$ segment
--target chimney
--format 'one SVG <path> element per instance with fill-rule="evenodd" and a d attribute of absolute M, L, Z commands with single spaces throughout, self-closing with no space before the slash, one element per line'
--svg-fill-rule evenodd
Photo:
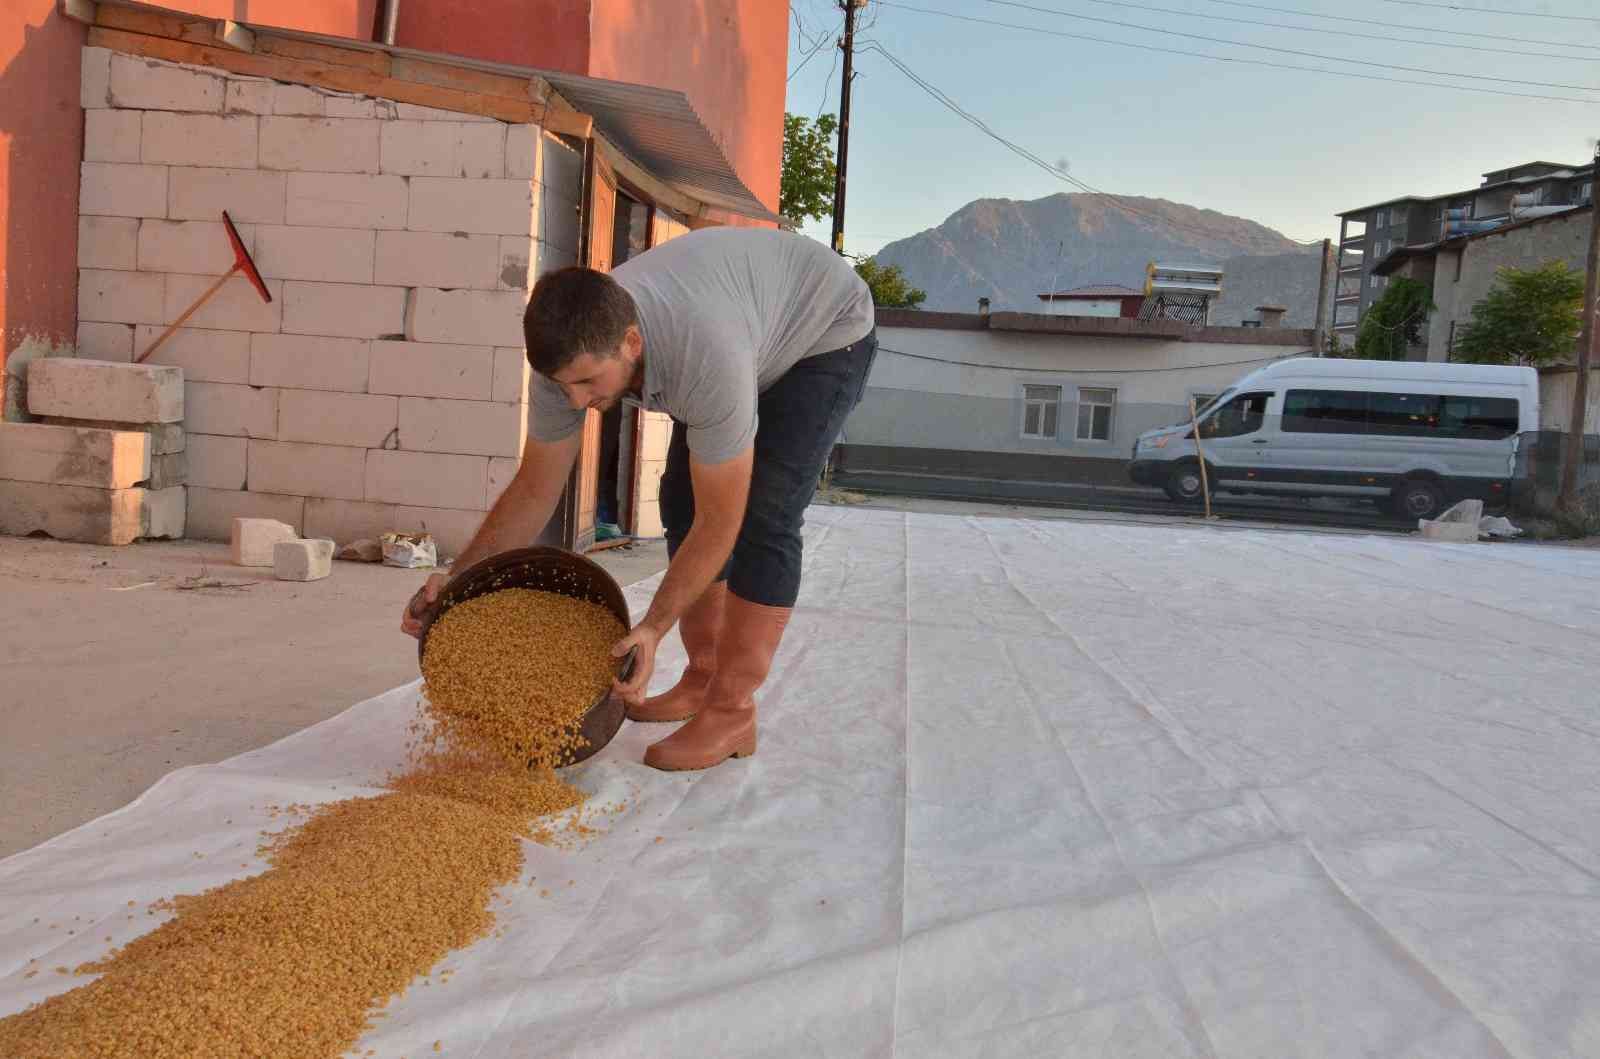
<path fill-rule="evenodd" d="M 1276 329 L 1283 327 L 1283 319 L 1288 310 L 1285 306 L 1275 305 L 1262 305 L 1256 307 L 1260 320 L 1260 327 L 1268 329 Z"/>
<path fill-rule="evenodd" d="M 990 315 L 990 299 L 987 297 L 980 297 L 978 300 L 978 307 L 979 315 L 986 317 Z"/>

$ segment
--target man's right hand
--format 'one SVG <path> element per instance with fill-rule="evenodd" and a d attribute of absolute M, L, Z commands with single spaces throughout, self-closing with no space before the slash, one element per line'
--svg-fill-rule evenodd
<path fill-rule="evenodd" d="M 435 573 L 430 576 L 408 602 L 403 611 L 401 626 L 403 633 L 419 639 L 422 631 L 422 619 L 429 607 L 433 605 L 441 591 L 448 581 L 447 574 Z"/>

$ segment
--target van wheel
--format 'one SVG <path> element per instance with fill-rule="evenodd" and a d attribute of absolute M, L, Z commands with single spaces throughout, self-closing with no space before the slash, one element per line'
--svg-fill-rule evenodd
<path fill-rule="evenodd" d="M 1443 494 L 1435 484 L 1425 479 L 1406 479 L 1391 494 L 1390 508 L 1397 516 L 1419 519 L 1431 519 L 1436 517 L 1443 508 Z"/>
<path fill-rule="evenodd" d="M 1163 488 L 1171 500 L 1184 504 L 1200 503 L 1204 500 L 1205 487 L 1198 462 L 1191 460 L 1179 464 L 1174 468 Z"/>

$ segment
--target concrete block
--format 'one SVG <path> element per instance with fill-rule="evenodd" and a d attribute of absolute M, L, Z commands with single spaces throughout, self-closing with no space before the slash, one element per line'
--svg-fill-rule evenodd
<path fill-rule="evenodd" d="M 143 433 L 49 425 L 41 423 L 0 423 L 0 479 L 82 486 L 103 489 L 131 488 L 149 477 L 151 462 L 149 436 Z"/>
<path fill-rule="evenodd" d="M 497 119 L 476 115 L 406 103 L 394 103 L 394 119 L 402 120 L 492 123 Z"/>
<path fill-rule="evenodd" d="M 526 407 L 519 405 L 488 402 L 405 397 L 399 399 L 399 437 L 401 450 L 492 456 L 520 456 L 526 436 Z"/>
<path fill-rule="evenodd" d="M 84 268 L 79 270 L 78 313 L 80 321 L 129 324 L 161 322 L 165 320 L 165 293 L 167 276 L 159 274 Z"/>
<path fill-rule="evenodd" d="M 270 303 L 262 301 L 254 286 L 243 276 L 237 275 L 230 279 L 189 318 L 186 325 L 198 328 L 258 332 L 275 332 L 279 330 L 283 309 L 283 280 L 265 279 L 265 284 L 274 300 Z M 216 281 L 213 277 L 174 274 L 167 276 L 164 323 L 175 320 Z"/>
<path fill-rule="evenodd" d="M 170 423 L 148 424 L 119 422 L 52 416 L 46 416 L 40 421 L 53 425 L 141 433 L 150 437 L 150 449 L 152 457 L 186 451 L 187 435 L 182 423 Z"/>
<path fill-rule="evenodd" d="M 499 261 L 497 277 L 497 284 L 500 289 L 526 291 L 531 289 L 538 277 L 538 243 L 534 238 L 522 236 L 502 236 L 499 240 Z"/>
<path fill-rule="evenodd" d="M 275 577 L 280 580 L 309 582 L 326 578 L 331 574 L 332 562 L 335 545 L 331 539 L 297 539 L 276 543 L 273 553 L 273 567 Z"/>
<path fill-rule="evenodd" d="M 517 180 L 537 180 L 539 176 L 539 154 L 542 130 L 539 126 L 528 124 L 514 124 L 506 126 L 505 162 L 505 178 Z"/>
<path fill-rule="evenodd" d="M 495 354 L 492 347 L 451 345 L 386 341 L 373 342 L 371 366 L 367 386 L 368 392 L 406 396 L 441 397 L 474 400 L 489 400 L 492 394 Z"/>
<path fill-rule="evenodd" d="M 294 526 L 297 536 L 304 519 L 305 497 L 283 496 L 258 492 L 210 489 L 191 486 L 188 490 L 187 535 L 193 539 L 228 541 L 230 537 L 232 522 L 235 517 L 271 518 Z"/>
<path fill-rule="evenodd" d="M 183 273 L 198 275 L 219 275 L 233 268 L 234 255 L 225 227 L 220 221 L 147 219 L 140 222 L 137 241 L 138 267 L 141 271 Z M 237 226 L 242 243 L 253 252 L 256 234 L 255 225 L 241 223 Z"/>
<path fill-rule="evenodd" d="M 379 284 L 449 288 L 495 289 L 499 280 L 499 255 L 498 236 L 402 231 L 377 232 L 375 280 Z"/>
<path fill-rule="evenodd" d="M 234 564 L 239 566 L 262 567 L 273 565 L 273 552 L 278 543 L 298 539 L 299 533 L 294 525 L 269 518 L 245 517 L 236 517 L 232 520 L 230 537 L 231 557 Z"/>
<path fill-rule="evenodd" d="M 187 491 L 185 486 L 175 485 L 164 488 L 151 488 L 144 490 L 141 517 L 141 537 L 153 539 L 182 539 L 186 531 Z"/>
<path fill-rule="evenodd" d="M 341 228 L 292 226 L 261 226 L 257 231 L 257 245 L 253 253 L 257 265 L 263 275 L 286 279 L 369 284 L 373 281 L 374 259 L 374 232 Z"/>
<path fill-rule="evenodd" d="M 367 500 L 394 504 L 482 511 L 486 506 L 488 457 L 382 450 L 368 452 L 365 489 Z M 402 524 L 397 529 L 409 528 Z"/>
<path fill-rule="evenodd" d="M 395 442 L 392 436 L 398 424 L 398 399 L 392 396 L 300 390 L 282 390 L 280 400 L 278 439 L 324 445 L 379 448 Z M 345 498 L 361 499 L 359 495 Z"/>
<path fill-rule="evenodd" d="M 1476 523 L 1438 520 L 1418 520 L 1418 528 L 1422 538 L 1426 540 L 1461 543 L 1476 543 L 1479 539 L 1479 531 Z"/>
<path fill-rule="evenodd" d="M 249 381 L 251 385 L 359 393 L 367 390 L 371 343 L 363 339 L 332 338 L 292 334 L 261 334 L 250 336 Z"/>
<path fill-rule="evenodd" d="M 127 545 L 144 534 L 144 489 L 136 488 L 111 490 L 78 486 L 7 480 L 0 480 L 0 534 L 18 536 L 42 533 L 58 540 L 107 545 Z"/>
<path fill-rule="evenodd" d="M 515 235 L 532 235 L 537 227 L 535 186 L 528 180 L 475 180 L 456 178 L 413 177 L 410 181 L 410 199 L 407 226 L 410 230 Z"/>
<path fill-rule="evenodd" d="M 272 113 L 278 115 L 317 117 L 327 117 L 325 98 L 320 91 L 302 85 L 276 84 L 273 92 Z"/>
<path fill-rule="evenodd" d="M 503 403 L 527 403 L 529 386 L 531 381 L 531 367 L 526 357 L 524 349 L 519 347 L 496 347 L 495 352 L 494 375 L 490 400 Z"/>
<path fill-rule="evenodd" d="M 216 489 L 243 490 L 247 483 L 247 454 L 249 441 L 242 437 L 193 434 L 188 439 L 188 485 Z"/>
<path fill-rule="evenodd" d="M 251 335 L 245 332 L 185 327 L 175 331 L 144 363 L 169 365 L 182 368 L 186 382 L 205 382 L 241 385 L 249 383 Z M 141 325 L 135 330 L 134 344 L 138 354 L 142 354 L 167 329 L 163 326 Z"/>
<path fill-rule="evenodd" d="M 80 85 L 80 104 L 85 110 L 109 107 L 111 53 L 108 49 L 95 47 L 84 47 L 81 52 Z"/>
<path fill-rule="evenodd" d="M 287 281 L 284 286 L 283 331 L 288 333 L 369 339 L 396 337 L 404 333 L 407 293 L 406 288 L 296 281 Z"/>
<path fill-rule="evenodd" d="M 254 168 L 257 162 L 257 117 L 251 115 L 181 114 L 150 111 L 143 116 L 140 161 L 149 164 L 235 168 Z"/>
<path fill-rule="evenodd" d="M 142 112 L 106 109 L 86 110 L 83 159 L 87 161 L 121 163 L 137 163 L 141 162 L 141 124 Z"/>
<path fill-rule="evenodd" d="M 237 385 L 191 382 L 186 385 L 186 427 L 191 433 L 272 439 L 277 438 L 279 390 Z"/>
<path fill-rule="evenodd" d="M 166 217 L 168 170 L 162 166 L 84 161 L 80 168 L 80 190 L 78 210 L 79 215 L 137 217 Z"/>
<path fill-rule="evenodd" d="M 331 172 L 376 173 L 379 167 L 379 140 L 381 123 L 375 120 L 287 117 L 272 116 L 260 118 L 259 164 L 262 169 Z"/>
<path fill-rule="evenodd" d="M 327 445 L 251 440 L 248 445 L 248 483 L 252 488 L 266 492 L 360 501 L 364 494 L 365 449 Z"/>
<path fill-rule="evenodd" d="M 272 114 L 274 89 L 278 86 L 273 81 L 254 79 L 248 80 L 230 79 L 227 84 L 224 107 L 225 113 L 239 113 L 257 115 Z"/>
<path fill-rule="evenodd" d="M 397 520 L 410 532 L 429 532 L 435 539 L 441 559 L 458 556 L 468 545 L 484 519 L 484 511 L 418 506 L 399 506 L 396 510 Z"/>
<path fill-rule="evenodd" d="M 521 465 L 521 458 L 503 457 L 491 457 L 489 464 L 488 477 L 487 504 L 491 508 L 514 478 Z"/>
<path fill-rule="evenodd" d="M 179 368 L 53 357 L 36 359 L 29 364 L 28 381 L 29 412 L 39 416 L 59 416 L 120 422 L 171 423 L 183 421 L 185 413 L 183 374 Z"/>
<path fill-rule="evenodd" d="M 79 323 L 77 331 L 76 348 L 78 356 L 107 361 L 128 362 L 132 360 L 134 343 L 134 327 L 130 325 L 84 321 Z"/>
<path fill-rule="evenodd" d="M 381 172 L 399 175 L 483 179 L 499 179 L 504 176 L 506 136 L 505 127 L 498 123 L 474 123 L 401 120 L 383 123 L 380 145 Z"/>
<path fill-rule="evenodd" d="M 223 78 L 155 60 L 114 52 L 110 65 L 110 102 L 114 107 L 154 111 L 201 112 L 221 112 L 225 97 L 225 82 Z"/>
<path fill-rule="evenodd" d="M 325 94 L 324 105 L 326 116 L 332 118 L 351 118 L 370 119 L 378 117 L 375 100 L 364 96 L 342 94 L 329 92 Z"/>
<path fill-rule="evenodd" d="M 343 544 L 365 538 L 377 539 L 382 533 L 397 530 L 396 505 L 388 504 L 308 497 L 305 512 L 305 532 L 308 536 L 328 538 Z"/>
<path fill-rule="evenodd" d="M 254 170 L 175 167 L 171 169 L 167 217 L 174 219 L 191 219 L 218 222 L 225 209 L 236 224 L 256 223 L 279 224 L 284 222 L 286 177 L 283 173 Z"/>
<path fill-rule="evenodd" d="M 151 491 L 158 491 L 177 486 L 184 486 L 188 484 L 188 456 L 187 452 L 152 457 L 149 475 L 142 484 Z"/>
<path fill-rule="evenodd" d="M 140 220 L 135 218 L 109 217 L 83 215 L 78 219 L 78 268 L 85 269 L 118 270 L 131 271 L 137 268 L 137 248 Z"/>
<path fill-rule="evenodd" d="M 405 226 L 410 193 L 405 178 L 397 176 L 334 173 L 288 173 L 286 219 L 289 224 L 362 229 L 399 229 Z"/>
<path fill-rule="evenodd" d="M 408 302 L 405 336 L 413 341 L 496 346 L 514 346 L 523 344 L 522 317 L 527 298 L 522 292 L 502 291 L 448 291 L 425 287 L 414 289 Z"/>
<path fill-rule="evenodd" d="M 403 176 L 370 176 L 364 173 L 289 173 L 288 178 L 288 205 L 285 216 L 291 224 L 314 224 L 321 227 L 343 227 L 347 229 L 404 229 L 406 209 L 412 195 Z"/>

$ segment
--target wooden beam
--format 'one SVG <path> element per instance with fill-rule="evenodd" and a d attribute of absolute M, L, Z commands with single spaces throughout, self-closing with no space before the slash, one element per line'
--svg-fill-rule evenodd
<path fill-rule="evenodd" d="M 61 0 L 60 9 L 63 16 L 91 26 L 96 23 L 97 15 L 97 4 L 91 0 Z"/>
<path fill-rule="evenodd" d="M 255 51 L 255 36 L 252 31 L 236 22 L 229 20 L 223 20 L 217 27 L 217 39 L 222 45 L 247 53 Z"/>
<path fill-rule="evenodd" d="M 535 107 L 536 111 L 543 111 L 534 120 L 547 131 L 555 134 L 571 136 L 586 140 L 594 137 L 592 116 L 571 109 L 559 108 L 552 104 L 541 107 Z"/>
<path fill-rule="evenodd" d="M 392 60 L 391 77 L 412 82 L 468 91 L 504 98 L 533 101 L 529 93 L 528 79 L 480 71 L 417 59 L 397 57 Z"/>
<path fill-rule="evenodd" d="M 356 68 L 386 77 L 390 74 L 390 57 L 385 52 L 335 47 L 313 42 L 264 34 L 258 37 L 256 51 L 260 53 L 280 56 L 285 58 L 306 60 Z"/>
<path fill-rule="evenodd" d="M 106 5 L 99 5 L 95 25 L 112 29 L 182 40 L 186 26 L 195 21 L 152 11 Z M 209 26 L 209 20 L 203 20 L 204 25 Z"/>
<path fill-rule="evenodd" d="M 221 47 L 96 27 L 89 32 L 90 45 L 175 62 L 210 66 L 234 73 L 363 94 L 445 110 L 491 117 L 514 123 L 538 122 L 541 109 L 524 99 L 517 100 L 386 77 L 362 69 L 310 60 L 290 59 L 272 54 L 244 53 Z M 258 44 L 268 39 L 263 34 Z"/>
<path fill-rule="evenodd" d="M 689 218 L 699 217 L 707 211 L 707 205 L 676 189 L 629 159 L 602 135 L 595 135 L 593 139 L 601 158 L 610 165 L 617 175 L 660 206 L 664 206 Z"/>

